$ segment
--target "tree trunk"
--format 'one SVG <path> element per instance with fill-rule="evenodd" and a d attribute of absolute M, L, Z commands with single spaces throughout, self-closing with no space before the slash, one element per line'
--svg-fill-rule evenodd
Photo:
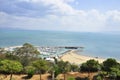
<path fill-rule="evenodd" d="M 90 70 L 89 68 L 88 74 L 88 78 L 90 78 Z"/>
<path fill-rule="evenodd" d="M 66 77 L 64 72 L 64 80 L 66 80 Z"/>
<path fill-rule="evenodd" d="M 52 80 L 55 80 L 54 75 L 55 77 L 54 72 L 54 71 L 52 71 Z"/>
<path fill-rule="evenodd" d="M 41 73 L 40 71 L 40 80 L 42 80 Z"/>
<path fill-rule="evenodd" d="M 10 75 L 10 80 L 12 80 L 12 72 Z"/>

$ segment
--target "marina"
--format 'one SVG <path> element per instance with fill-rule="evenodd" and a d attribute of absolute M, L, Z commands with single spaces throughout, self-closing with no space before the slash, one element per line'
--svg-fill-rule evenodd
<path fill-rule="evenodd" d="M 50 47 L 46 46 L 48 47 L 45 47 L 41 46 L 43 47 L 40 46 L 38 47 L 37 48 L 39 52 L 40 50 L 40 55 L 42 58 L 55 57 L 57 58 L 60 57 L 65 53 L 70 50 L 82 51 L 83 49 L 83 47 L 68 47 L 64 46 L 54 47 Z"/>

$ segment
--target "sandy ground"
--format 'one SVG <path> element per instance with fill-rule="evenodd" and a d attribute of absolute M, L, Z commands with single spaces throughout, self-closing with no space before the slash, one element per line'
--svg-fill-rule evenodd
<path fill-rule="evenodd" d="M 83 78 L 88 77 L 88 73 L 84 73 L 74 72 L 69 72 L 65 74 L 65 80 L 67 80 L 71 77 L 75 78 L 79 77 Z M 13 74 L 13 79 L 11 80 L 40 80 L 39 75 L 35 74 L 32 78 L 28 79 L 24 79 L 23 77 L 27 76 L 22 74 L 18 75 Z M 10 76 L 11 75 L 6 75 L 6 76 L 2 74 L 0 74 L 0 80 L 9 80 Z M 43 74 L 42 76 L 42 80 L 48 80 L 48 76 L 50 76 L 50 74 Z M 57 80 L 64 80 L 64 74 L 60 74 L 57 76 Z M 97 74 L 98 73 L 90 73 L 90 79 L 92 80 L 93 76 Z"/>
<path fill-rule="evenodd" d="M 14 75 L 14 73 L 12 78 L 14 78 L 11 80 L 40 80 L 40 76 L 37 74 L 33 75 L 33 77 L 29 79 L 23 78 L 27 76 L 28 75 L 19 74 L 21 75 Z M 2 74 L 0 74 L 0 80 L 9 80 L 10 79 L 10 75 L 6 75 L 6 76 Z M 50 76 L 50 74 L 43 74 L 42 76 L 42 80 L 48 80 L 48 76 Z"/>
<path fill-rule="evenodd" d="M 67 61 L 73 64 L 77 64 L 78 65 L 83 63 L 87 61 L 88 60 L 92 59 L 96 60 L 100 63 L 101 63 L 106 59 L 102 59 L 98 57 L 93 57 L 80 55 L 78 54 L 73 50 L 72 50 L 68 52 L 63 55 L 60 59 L 64 61 Z"/>
<path fill-rule="evenodd" d="M 67 80 L 71 77 L 76 78 L 80 78 L 78 77 L 83 78 L 88 77 L 88 73 L 84 73 L 74 72 L 69 72 L 65 74 L 65 79 Z M 59 74 L 57 77 L 58 80 L 64 80 L 64 74 Z M 98 73 L 91 73 L 89 74 L 90 78 L 89 76 L 90 80 L 92 80 L 93 76 L 97 74 Z"/>

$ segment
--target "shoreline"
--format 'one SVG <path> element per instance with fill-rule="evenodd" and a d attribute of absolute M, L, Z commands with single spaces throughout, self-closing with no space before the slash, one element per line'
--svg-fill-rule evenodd
<path fill-rule="evenodd" d="M 57 54 L 58 53 L 55 54 L 50 54 L 50 53 L 49 50 L 47 54 L 42 54 L 47 56 L 44 57 L 50 57 L 50 55 L 52 55 L 52 57 L 55 56 L 56 57 L 57 56 L 59 60 L 67 61 L 71 63 L 72 64 L 77 64 L 78 65 L 83 63 L 87 61 L 88 60 L 93 59 L 99 62 L 100 63 L 101 63 L 107 59 L 108 58 L 104 58 L 97 56 L 93 56 L 87 55 L 79 54 L 75 51 L 78 49 L 68 49 L 67 51 Z M 11 52 L 14 48 L 18 47 L 22 47 L 20 44 L 19 46 L 15 46 L 7 47 L 3 48 L 6 50 L 10 50 Z M 49 47 L 50 50 L 50 52 L 51 50 L 52 52 L 51 47 L 46 46 L 48 47 L 46 47 L 36 46 L 36 48 L 40 51 L 39 47 L 40 49 L 40 47 L 45 49 L 42 50 L 46 49 L 47 50 Z M 52 47 L 53 51 L 54 52 L 54 49 L 53 48 L 64 48 L 62 47 Z M 120 63 L 120 61 L 116 59 L 116 61 Z"/>
<path fill-rule="evenodd" d="M 83 63 L 87 61 L 88 60 L 93 59 L 99 62 L 100 63 L 101 63 L 107 59 L 105 59 L 97 57 L 86 56 L 78 54 L 77 54 L 75 50 L 70 50 L 70 51 L 63 54 L 60 58 L 61 60 L 70 62 L 72 64 L 77 64 L 78 65 Z"/>

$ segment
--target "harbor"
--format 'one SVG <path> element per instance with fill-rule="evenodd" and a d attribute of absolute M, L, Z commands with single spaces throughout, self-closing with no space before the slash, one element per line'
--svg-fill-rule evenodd
<path fill-rule="evenodd" d="M 41 46 L 37 47 L 37 48 L 40 53 L 40 56 L 43 58 L 54 58 L 52 57 L 58 58 L 62 56 L 62 55 L 70 50 L 83 51 L 83 47 L 68 47 L 64 46 L 54 47 L 50 47 L 46 46 L 48 47 L 42 47 Z"/>

